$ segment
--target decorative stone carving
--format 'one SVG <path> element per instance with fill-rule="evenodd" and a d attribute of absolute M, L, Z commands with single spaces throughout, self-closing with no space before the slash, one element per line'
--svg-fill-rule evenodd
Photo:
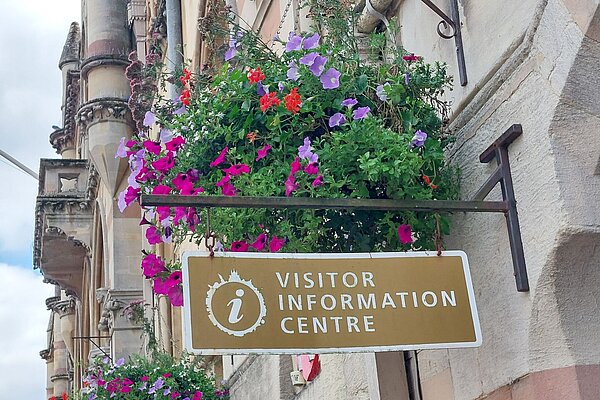
<path fill-rule="evenodd" d="M 133 302 L 140 301 L 143 295 L 141 290 L 121 290 L 100 288 L 96 292 L 97 301 L 102 304 L 102 309 L 100 321 L 98 327 L 99 330 L 104 332 L 109 331 L 116 327 L 123 328 L 124 326 L 130 328 L 136 328 L 135 322 L 121 311 L 129 306 Z"/>
<path fill-rule="evenodd" d="M 50 357 L 51 356 L 51 352 L 50 349 L 45 349 L 39 352 L 41 358 L 47 361 Z"/>
<path fill-rule="evenodd" d="M 60 317 L 71 314 L 74 314 L 75 310 L 75 299 L 72 297 L 67 298 L 69 299 L 59 301 L 55 303 L 53 307 L 53 311 L 57 312 Z"/>
<path fill-rule="evenodd" d="M 82 128 L 82 132 L 86 135 L 86 127 L 95 122 L 108 119 L 116 119 L 125 120 L 129 112 L 127 101 L 117 98 L 99 98 L 88 102 L 81 106 L 77 114 L 77 120 Z"/>

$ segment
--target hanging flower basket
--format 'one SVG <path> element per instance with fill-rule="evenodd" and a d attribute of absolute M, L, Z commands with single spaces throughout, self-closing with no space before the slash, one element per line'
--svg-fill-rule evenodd
<path fill-rule="evenodd" d="M 165 81 L 179 86 L 181 95 L 171 100 L 154 93 L 154 105 L 143 114 L 139 109 L 148 103 L 133 104 L 141 131 L 130 139 L 123 139 L 117 156 L 128 158 L 132 170 L 128 188 L 118 197 L 121 209 L 139 199 L 140 194 L 177 194 L 189 196 L 285 196 L 324 198 L 406 199 L 418 200 L 455 199 L 458 193 L 458 173 L 445 162 L 444 149 L 453 139 L 444 131 L 441 116 L 446 115 L 447 105 L 441 98 L 451 82 L 443 63 L 427 64 L 423 59 L 395 46 L 386 34 L 371 35 L 369 60 L 361 58 L 356 40 L 346 21 L 351 12 L 339 4 L 338 18 L 320 18 L 314 12 L 318 31 L 298 35 L 291 33 L 285 42 L 275 36 L 273 45 L 264 43 L 255 33 L 235 27 L 215 53 L 216 63 L 194 73 L 185 67 L 175 77 L 162 74 L 154 56 L 143 69 L 139 61 L 133 61 L 129 74 L 134 89 L 144 82 L 151 87 L 164 87 Z M 436 217 L 427 213 L 335 210 L 214 209 L 210 228 L 215 232 L 220 251 L 353 252 L 434 249 Z M 206 233 L 206 218 L 193 208 L 145 208 L 142 224 L 147 224 L 146 238 L 150 244 L 191 239 L 199 243 Z M 168 295 L 174 305 L 182 305 L 179 265 L 169 264 L 153 254 L 146 254 L 142 263 L 144 276 L 153 280 L 155 292 Z M 204 29 L 211 41 L 218 42 L 222 21 Z M 443 233 L 448 231 L 447 221 L 440 218 Z"/>

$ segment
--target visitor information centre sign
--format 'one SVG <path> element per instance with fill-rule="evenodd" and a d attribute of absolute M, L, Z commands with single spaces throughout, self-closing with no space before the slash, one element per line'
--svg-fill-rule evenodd
<path fill-rule="evenodd" d="M 187 350 L 196 354 L 291 353 L 328 353 L 470 347 L 481 345 L 481 335 L 466 253 L 458 251 L 445 251 L 442 256 L 427 252 L 336 254 L 314 254 L 216 253 L 214 258 L 203 252 L 188 252 L 183 255 L 185 340 Z"/>

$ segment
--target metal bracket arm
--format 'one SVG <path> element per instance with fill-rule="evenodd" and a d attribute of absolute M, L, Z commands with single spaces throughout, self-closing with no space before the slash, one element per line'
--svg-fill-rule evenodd
<path fill-rule="evenodd" d="M 394 211 L 406 210 L 413 211 L 438 212 L 444 211 L 451 212 L 502 212 L 506 218 L 516 284 L 518 292 L 529 292 L 529 286 L 520 231 L 508 156 L 508 147 L 522 132 L 521 125 L 513 125 L 480 155 L 480 161 L 485 164 L 496 158 L 498 167 L 477 192 L 472 200 L 466 201 L 444 200 L 409 200 L 375 199 L 284 197 L 214 196 L 154 195 L 142 194 L 139 202 L 143 207 L 152 206 L 187 207 L 263 208 L 274 209 L 282 208 L 303 209 L 381 210 Z M 483 200 L 499 182 L 502 186 L 503 201 L 487 201 Z"/>
<path fill-rule="evenodd" d="M 461 31 L 461 26 L 458 5 L 458 0 L 450 0 L 451 16 L 446 14 L 430 0 L 420 0 L 439 16 L 443 19 L 437 25 L 437 32 L 439 36 L 445 39 L 449 39 L 454 38 L 456 50 L 459 75 L 461 86 L 466 86 L 468 82 L 466 70 L 466 66 Z M 451 34 L 443 33 L 446 29 L 451 29 Z"/>

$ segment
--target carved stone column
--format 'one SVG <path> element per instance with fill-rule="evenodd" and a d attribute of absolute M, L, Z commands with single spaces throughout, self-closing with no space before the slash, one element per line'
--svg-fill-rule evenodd
<path fill-rule="evenodd" d="M 134 321 L 124 311 L 131 303 L 142 299 L 142 290 L 127 290 L 101 289 L 96 293 L 100 293 L 99 300 L 102 304 L 102 310 L 99 328 L 102 335 L 112 336 L 111 349 L 111 357 L 115 360 L 140 351 L 141 343 L 142 327 Z"/>
<path fill-rule="evenodd" d="M 72 365 L 67 347 L 61 333 L 61 325 L 60 314 L 65 305 L 63 301 L 57 301 L 52 304 L 52 310 L 55 315 L 53 319 L 53 335 L 54 339 L 52 348 L 53 358 L 53 372 L 50 377 L 50 380 L 53 386 L 54 396 L 59 396 L 63 393 L 69 393 L 70 384 L 70 378 L 69 371 Z"/>

